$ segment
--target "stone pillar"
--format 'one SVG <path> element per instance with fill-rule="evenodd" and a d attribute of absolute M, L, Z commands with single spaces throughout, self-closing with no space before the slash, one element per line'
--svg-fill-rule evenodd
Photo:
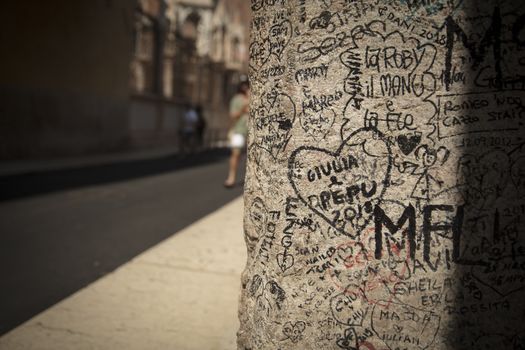
<path fill-rule="evenodd" d="M 525 11 L 518 1 L 404 0 L 251 0 L 253 15 L 250 52 L 252 92 L 244 218 L 248 260 L 242 279 L 238 349 L 390 349 L 524 349 L 525 232 L 521 219 L 525 219 L 525 159 L 523 141 L 525 70 Z"/>

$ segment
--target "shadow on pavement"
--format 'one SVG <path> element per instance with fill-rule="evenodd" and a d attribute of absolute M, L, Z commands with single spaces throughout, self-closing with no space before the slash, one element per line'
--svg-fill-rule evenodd
<path fill-rule="evenodd" d="M 222 148 L 205 151 L 185 156 L 173 155 L 147 159 L 124 161 L 112 164 L 93 165 L 77 168 L 46 171 L 4 176 L 0 176 L 0 201 L 4 201 L 69 189 L 122 181 L 185 169 L 214 162 L 223 161 L 229 156 L 229 149 Z"/>
<path fill-rule="evenodd" d="M 32 174 L 0 178 L 0 233 L 2 237 L 0 248 L 0 273 L 4 289 L 0 287 L 0 336 L 44 310 L 117 268 L 139 254 L 221 207 L 242 194 L 241 182 L 233 189 L 225 189 L 222 184 L 228 169 L 228 150 L 214 150 L 183 159 L 171 157 Z M 110 184 L 89 189 L 89 185 Z M 243 179 L 244 169 L 240 169 L 239 179 Z M 167 173 L 168 176 L 147 176 Z M 15 198 L 24 198 L 19 201 L 8 201 Z M 78 189 L 75 191 L 62 191 L 66 189 Z M 54 194 L 38 196 L 47 193 Z"/>

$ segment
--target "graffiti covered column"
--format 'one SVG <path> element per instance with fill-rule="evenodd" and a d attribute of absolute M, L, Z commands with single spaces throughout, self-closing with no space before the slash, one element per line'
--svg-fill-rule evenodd
<path fill-rule="evenodd" d="M 432 1 L 381 0 L 373 1 L 332 0 L 252 0 L 253 19 L 250 52 L 252 92 L 248 162 L 245 192 L 245 235 L 249 256 L 243 277 L 240 310 L 239 349 L 470 349 L 474 348 L 515 349 L 525 346 L 524 318 L 525 256 L 525 234 L 521 221 L 525 215 L 525 160 L 523 141 L 525 70 L 525 13 L 518 2 Z"/>

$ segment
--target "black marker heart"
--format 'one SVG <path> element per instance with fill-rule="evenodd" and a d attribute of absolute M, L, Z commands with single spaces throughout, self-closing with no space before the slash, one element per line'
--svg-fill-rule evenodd
<path fill-rule="evenodd" d="M 270 55 L 270 43 L 268 39 L 266 39 L 259 42 L 259 41 L 254 40 L 249 48 L 250 65 L 254 70 L 258 69 L 266 63 Z"/>
<path fill-rule="evenodd" d="M 525 193 L 525 176 L 522 175 L 525 174 L 525 156 L 521 156 L 512 164 L 511 173 L 511 179 L 517 191 L 518 197 L 522 198 Z"/>
<path fill-rule="evenodd" d="M 298 321 L 293 324 L 289 321 L 287 322 L 286 322 L 283 328 L 283 334 L 294 343 L 301 339 L 303 333 L 306 327 L 306 325 L 304 321 Z"/>
<path fill-rule="evenodd" d="M 270 28 L 268 38 L 270 46 L 269 47 L 270 53 L 276 55 L 280 59 L 283 52 L 286 47 L 290 41 L 292 34 L 292 25 L 290 21 L 286 20 L 278 24 L 275 25 Z"/>
<path fill-rule="evenodd" d="M 311 136 L 318 141 L 325 138 L 326 136 L 332 128 L 336 117 L 335 111 L 331 109 L 325 109 L 318 112 L 313 113 L 304 111 L 300 116 L 300 122 L 303 129 L 307 134 Z"/>
<path fill-rule="evenodd" d="M 286 272 L 286 270 L 290 269 L 294 264 L 294 256 L 290 254 L 286 253 L 278 253 L 276 259 L 277 257 L 277 262 L 282 272 Z"/>
<path fill-rule="evenodd" d="M 350 328 L 345 330 L 343 338 L 339 338 L 336 342 L 337 346 L 341 349 L 346 350 L 357 350 L 359 347 L 358 342 L 358 338 L 356 332 L 354 328 Z"/>
<path fill-rule="evenodd" d="M 261 148 L 266 150 L 275 158 L 281 150 L 285 148 L 290 136 L 290 131 L 292 128 L 296 114 L 296 110 L 295 105 L 292 100 L 288 95 L 273 91 L 266 96 L 266 100 L 263 100 L 261 105 L 254 107 L 251 111 L 251 117 L 255 125 L 254 139 L 256 144 Z"/>
<path fill-rule="evenodd" d="M 507 153 L 499 149 L 495 149 L 483 154 L 479 156 L 470 154 L 463 155 L 458 161 L 458 185 L 465 187 L 463 194 L 470 204 L 478 208 L 485 208 L 489 206 L 498 198 L 509 183 L 510 163 L 510 159 Z"/>
<path fill-rule="evenodd" d="M 390 148 L 379 131 L 371 128 L 363 128 L 351 134 L 335 152 L 310 146 L 304 146 L 295 150 L 289 159 L 289 180 L 298 197 L 316 214 L 322 218 L 340 232 L 348 236 L 355 238 L 364 227 L 370 222 L 374 206 L 380 202 L 385 192 L 389 180 L 392 163 Z"/>
<path fill-rule="evenodd" d="M 347 287 L 343 293 L 338 294 L 331 298 L 330 303 L 330 307 L 333 317 L 339 322 L 348 326 L 362 326 L 363 323 L 368 314 L 369 307 L 367 303 L 358 298 L 356 294 L 351 292 L 353 290 L 358 290 L 359 286 L 357 285 L 353 285 Z"/>
<path fill-rule="evenodd" d="M 473 266 L 471 270 L 472 274 L 479 282 L 488 287 L 503 297 L 510 295 L 525 288 L 525 267 L 525 259 L 514 259 L 510 257 L 505 257 L 486 266 Z"/>
<path fill-rule="evenodd" d="M 428 349 L 434 341 L 438 332 L 440 323 L 440 316 L 434 312 L 413 307 L 405 304 L 381 301 L 381 304 L 376 304 L 372 310 L 371 321 L 371 325 L 372 329 L 376 334 L 385 344 L 390 349 L 400 349 L 415 350 Z"/>
<path fill-rule="evenodd" d="M 254 230 L 246 230 L 246 233 L 250 239 L 256 240 L 264 234 L 264 229 L 266 225 L 268 211 L 265 204 L 260 197 L 256 197 L 252 202 L 248 210 L 248 216 L 250 220 L 254 227 Z"/>
<path fill-rule="evenodd" d="M 403 154 L 407 155 L 411 153 L 419 144 L 421 140 L 421 136 L 420 132 L 410 136 L 406 135 L 401 135 L 397 136 L 397 142 L 400 149 Z"/>

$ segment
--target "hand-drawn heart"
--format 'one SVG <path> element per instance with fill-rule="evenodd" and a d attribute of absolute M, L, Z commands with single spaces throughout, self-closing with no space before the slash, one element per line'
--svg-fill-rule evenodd
<path fill-rule="evenodd" d="M 297 196 L 317 215 L 323 219 L 341 233 L 353 238 L 357 237 L 362 229 L 370 222 L 374 206 L 379 204 L 388 186 L 392 164 L 391 151 L 389 146 L 380 132 L 372 128 L 362 128 L 351 134 L 340 146 L 335 152 L 310 146 L 302 146 L 295 150 L 289 158 L 289 180 Z"/>
<path fill-rule="evenodd" d="M 268 211 L 265 204 L 261 198 L 257 197 L 253 199 L 253 200 L 248 210 L 248 216 L 251 222 L 254 226 L 255 230 L 246 230 L 247 233 L 251 233 L 247 236 L 252 239 L 257 239 L 264 234 L 264 229 L 266 225 Z"/>
<path fill-rule="evenodd" d="M 250 65 L 253 69 L 257 69 L 263 66 L 267 61 L 270 55 L 270 43 L 268 39 L 264 39 L 263 41 L 258 41 L 254 40 L 250 46 L 249 49 Z"/>
<path fill-rule="evenodd" d="M 269 31 L 269 37 L 268 35 L 270 53 L 276 55 L 280 59 L 283 52 L 286 47 L 290 41 L 292 34 L 292 25 L 290 21 L 286 20 L 282 22 L 271 27 Z"/>
<path fill-rule="evenodd" d="M 474 278 L 500 295 L 505 297 L 525 288 L 525 259 L 521 258 L 515 260 L 511 257 L 506 257 L 494 262 L 487 266 L 474 266 L 471 268 L 471 272 Z"/>
<path fill-rule="evenodd" d="M 384 301 L 375 305 L 372 311 L 371 320 L 371 328 L 389 349 L 400 349 L 415 350 L 428 349 L 434 341 L 439 329 L 440 321 L 440 316 L 432 311 L 420 309 L 404 304 Z M 401 331 L 392 328 L 392 324 L 396 324 Z"/>
<path fill-rule="evenodd" d="M 285 252 L 286 253 L 281 253 L 277 254 L 277 263 L 280 268 L 282 272 L 286 272 L 289 269 L 294 265 L 294 256 Z"/>
<path fill-rule="evenodd" d="M 458 185 L 465 187 L 464 194 L 469 203 L 475 207 L 484 208 L 500 197 L 503 191 L 509 182 L 510 164 L 509 156 L 504 151 L 496 149 L 483 154 L 479 156 L 468 154 L 461 157 L 458 161 Z"/>
<path fill-rule="evenodd" d="M 511 172 L 511 176 L 512 182 L 516 188 L 517 192 L 519 198 L 523 198 L 523 195 L 525 195 L 525 156 L 522 156 L 516 159 L 512 165 Z"/>
<path fill-rule="evenodd" d="M 419 144 L 421 140 L 421 133 L 417 132 L 415 134 L 408 136 L 410 135 L 401 135 L 397 136 L 397 142 L 400 149 L 403 154 L 407 155 L 411 153 Z"/>
<path fill-rule="evenodd" d="M 313 113 L 304 111 L 300 116 L 301 125 L 303 129 L 308 135 L 312 136 L 315 140 L 319 141 L 325 137 L 332 128 L 333 123 L 334 124 L 336 113 L 331 109 L 324 109 L 319 112 Z"/>
<path fill-rule="evenodd" d="M 357 350 L 359 349 L 358 338 L 356 332 L 354 328 L 349 328 L 344 331 L 344 337 L 337 340 L 336 343 L 339 348 L 345 350 Z"/>
<path fill-rule="evenodd" d="M 332 316 L 340 323 L 349 326 L 361 326 L 368 313 L 369 308 L 367 303 L 356 295 L 345 291 L 345 292 L 338 294 L 331 298 L 330 305 Z M 346 290 L 357 290 L 358 286 L 348 286 Z"/>
<path fill-rule="evenodd" d="M 290 136 L 290 131 L 292 128 L 296 114 L 296 107 L 292 100 L 288 95 L 273 91 L 266 96 L 266 100 L 263 100 L 261 105 L 257 106 L 251 110 L 251 116 L 254 121 L 255 127 L 254 138 L 257 145 L 272 155 L 275 159 L 279 152 L 285 148 Z"/>
<path fill-rule="evenodd" d="M 283 334 L 294 343 L 298 341 L 302 338 L 302 335 L 306 327 L 306 323 L 303 321 L 298 321 L 293 324 L 289 321 L 287 322 L 286 322 L 283 328 Z"/>
<path fill-rule="evenodd" d="M 249 290 L 251 296 L 255 296 L 259 288 L 262 286 L 263 282 L 261 275 L 255 274 L 252 279 L 250 283 Z"/>

